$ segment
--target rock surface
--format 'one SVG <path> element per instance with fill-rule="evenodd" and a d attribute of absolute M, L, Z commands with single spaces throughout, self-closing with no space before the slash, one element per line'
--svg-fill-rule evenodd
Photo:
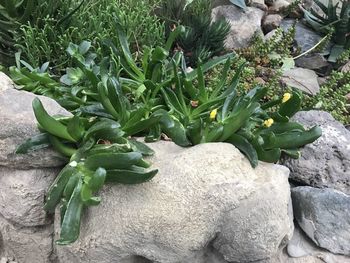
<path fill-rule="evenodd" d="M 282 21 L 282 16 L 281 16 L 277 14 L 270 14 L 272 15 L 267 15 L 263 20 L 263 26 L 262 24 L 265 33 L 267 33 L 273 30 L 278 28 L 280 25 Z"/>
<path fill-rule="evenodd" d="M 137 255 L 155 262 L 169 263 L 189 262 L 193 263 L 214 262 L 206 260 L 208 250 L 213 251 L 227 261 L 249 262 L 272 259 L 291 237 L 293 227 L 288 178 L 288 169 L 278 165 L 262 163 L 254 170 L 246 158 L 232 145 L 224 143 L 204 144 L 184 149 L 170 142 L 158 142 L 149 145 L 156 151 L 156 155 L 150 159 L 154 167 L 159 168 L 159 174 L 149 182 L 133 186 L 111 185 L 106 186 L 101 193 L 103 203 L 86 211 L 83 217 L 80 239 L 72 245 L 63 247 L 56 247 L 59 262 L 100 262 L 133 262 L 128 260 Z M 59 230 L 59 216 L 55 218 L 56 228 L 56 240 Z"/>
<path fill-rule="evenodd" d="M 293 68 L 284 72 L 282 77 L 281 80 L 284 84 L 291 87 L 296 88 L 311 95 L 315 95 L 319 92 L 320 88 L 319 83 L 318 85 L 317 74 L 313 71 L 308 69 L 302 68 Z"/>
<path fill-rule="evenodd" d="M 287 10 L 287 9 L 290 4 L 288 1 L 284 0 L 275 0 L 271 5 L 268 10 L 269 13 L 281 13 Z"/>
<path fill-rule="evenodd" d="M 44 201 L 44 197 L 50 185 L 60 170 L 54 168 L 25 170 L 14 170 L 3 166 L 0 170 L 0 215 L 1 215 L 10 222 L 16 225 L 28 227 L 35 226 L 40 226 L 48 224 L 53 222 L 48 217 L 43 209 Z"/>
<path fill-rule="evenodd" d="M 255 34 L 262 34 L 261 27 L 261 21 L 265 12 L 255 7 L 247 7 L 247 10 L 245 11 L 233 5 L 226 5 L 224 6 L 218 6 L 212 10 L 212 20 L 215 21 L 223 17 L 229 22 L 231 27 L 230 32 L 225 42 L 225 46 L 229 49 L 233 49 L 247 47 Z"/>
<path fill-rule="evenodd" d="M 328 112 L 314 111 L 300 112 L 295 115 L 292 119 L 308 127 L 316 125 L 320 125 L 323 133 L 321 137 L 316 141 L 303 147 L 301 151 L 301 157 L 297 160 L 286 158 L 281 162 L 291 169 L 290 178 L 300 183 L 320 188 L 325 187 L 334 188 L 350 195 L 350 131 L 345 128 L 342 124 L 336 121 Z"/>
<path fill-rule="evenodd" d="M 331 189 L 321 189 L 305 186 L 307 187 L 297 187 L 292 189 L 293 210 L 296 220 L 305 233 L 319 246 L 328 250 L 334 253 L 347 255 L 350 256 L 350 196 L 338 191 Z"/>
<path fill-rule="evenodd" d="M 14 154 L 16 148 L 27 139 L 39 133 L 36 124 L 36 120 L 31 105 L 34 98 L 39 97 L 48 113 L 52 115 L 69 115 L 69 113 L 65 110 L 56 102 L 49 98 L 41 96 L 37 96 L 31 93 L 25 91 L 21 91 L 11 88 L 9 88 L 0 92 L 0 166 L 5 166 L 20 169 L 24 169 L 46 167 L 56 167 L 61 166 L 64 162 L 59 154 L 50 149 L 35 151 L 28 154 Z"/>
<path fill-rule="evenodd" d="M 303 56 L 295 60 L 296 66 L 313 70 L 316 70 L 321 69 L 327 67 L 327 68 L 331 66 L 330 65 L 324 57 L 320 54 L 313 54 L 309 55 Z"/>
<path fill-rule="evenodd" d="M 298 46 L 301 50 L 301 52 L 304 52 L 308 50 L 317 44 L 322 38 L 322 36 L 318 34 L 314 31 L 305 25 L 301 22 L 297 22 L 296 25 L 295 40 Z M 293 19 L 284 19 L 281 24 L 281 26 L 284 30 L 288 30 L 295 22 L 295 20 Z M 329 52 L 330 48 L 329 44 L 326 48 L 326 51 Z"/>
<path fill-rule="evenodd" d="M 6 220 L 0 215 L 0 257 L 12 258 L 19 263 L 47 263 L 51 262 L 52 248 L 52 237 L 53 229 L 52 224 L 44 227 L 36 227 L 26 228 L 15 226 Z"/>
<path fill-rule="evenodd" d="M 265 4 L 264 0 L 252 0 L 248 2 L 250 3 L 248 4 L 252 7 L 255 7 L 260 9 L 264 11 L 267 11 L 268 9 L 267 5 Z"/>
<path fill-rule="evenodd" d="M 5 90 L 11 88 L 11 89 L 14 88 L 14 83 L 12 81 L 5 73 L 1 72 L 0 73 L 0 93 Z"/>
<path fill-rule="evenodd" d="M 317 247 L 312 240 L 310 240 L 300 228 L 296 225 L 293 235 L 292 239 L 289 243 L 287 247 L 287 254 L 295 260 L 299 259 L 303 259 L 305 260 L 309 258 L 310 262 L 335 263 L 350 263 L 350 257 L 345 256 L 341 255 L 332 254 L 332 253 L 324 249 Z M 289 262 L 290 259 L 286 261 L 280 261 L 283 262 Z"/>

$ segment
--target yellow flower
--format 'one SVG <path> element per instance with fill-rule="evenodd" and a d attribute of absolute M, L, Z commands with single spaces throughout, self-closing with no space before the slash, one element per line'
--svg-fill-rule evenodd
<path fill-rule="evenodd" d="M 265 120 L 263 124 L 264 124 L 264 126 L 268 128 L 268 127 L 273 126 L 271 125 L 275 122 L 274 121 L 272 118 L 268 118 L 270 119 Z"/>
<path fill-rule="evenodd" d="M 217 113 L 217 109 L 215 109 L 211 111 L 210 114 L 210 119 L 213 120 L 216 118 Z"/>
<path fill-rule="evenodd" d="M 289 93 L 284 93 L 282 100 L 282 103 L 285 103 L 286 102 L 290 99 L 292 95 Z"/>

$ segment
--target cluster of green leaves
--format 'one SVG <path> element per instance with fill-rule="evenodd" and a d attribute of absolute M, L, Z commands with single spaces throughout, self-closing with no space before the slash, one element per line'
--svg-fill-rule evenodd
<path fill-rule="evenodd" d="M 175 1 L 171 0 L 165 0 L 159 14 L 165 21 L 166 27 L 168 34 L 177 26 L 181 24 L 181 25 L 185 26 L 185 31 L 179 35 L 176 42 L 175 49 L 179 49 L 184 52 L 188 65 L 192 66 L 196 66 L 199 61 L 205 62 L 212 57 L 219 54 L 224 51 L 224 41 L 229 32 L 230 28 L 228 22 L 224 19 L 212 22 L 211 19 L 211 1 L 201 0 L 196 0 L 192 1 L 184 0 Z"/>
<path fill-rule="evenodd" d="M 317 95 L 307 98 L 303 104 L 303 108 L 308 109 L 321 109 L 326 111 L 332 114 L 334 118 L 346 125 L 350 123 L 350 104 L 348 94 L 350 94 L 350 72 L 343 72 L 333 71 L 325 83 L 321 86 L 320 91 Z"/>
<path fill-rule="evenodd" d="M 307 22 L 316 30 L 323 33 L 327 33 L 330 28 L 334 28 L 333 40 L 335 44 L 332 48 L 331 53 L 328 60 L 335 63 L 339 55 L 347 49 L 350 48 L 350 5 L 349 1 L 345 0 L 339 1 L 334 5 L 333 0 L 328 0 L 328 4 L 327 6 L 319 0 L 315 0 L 315 3 L 318 7 L 322 14 L 313 8 L 312 7 L 310 11 L 304 10 L 304 14 Z"/>
<path fill-rule="evenodd" d="M 146 170 L 150 165 L 142 159 L 142 155 L 149 155 L 153 152 L 145 145 L 129 139 L 133 136 L 145 136 L 145 142 L 158 141 L 163 133 L 179 146 L 188 146 L 208 142 L 227 142 L 233 144 L 245 154 L 254 168 L 258 165 L 258 161 L 277 162 L 283 153 L 295 158 L 299 157 L 298 148 L 317 139 L 321 134 L 320 128 L 316 126 L 306 131 L 301 124 L 288 121 L 300 108 L 301 96 L 297 91 L 267 102 L 262 102 L 266 96 L 267 88 L 256 87 L 246 93 L 237 93 L 237 87 L 246 63 L 240 63 L 234 75 L 230 77 L 230 66 L 238 62 L 234 54 L 228 54 L 211 60 L 190 71 L 187 66 L 183 52 L 170 52 L 175 40 L 185 30 L 181 25 L 171 32 L 164 47 L 160 46 L 145 49 L 139 63 L 133 58 L 121 20 L 117 19 L 115 24 L 120 50 L 112 42 L 106 43 L 111 53 L 97 62 L 96 54 L 89 51 L 92 43 L 84 41 L 80 45 L 70 44 L 67 50 L 77 66 L 68 68 L 58 82 L 45 72 L 45 64 L 39 69 L 33 69 L 23 61 L 18 60 L 25 68 L 12 67 L 10 71 L 17 83 L 21 83 L 24 89 L 47 95 L 55 98 L 73 113 L 73 117 L 55 117 L 49 116 L 38 99 L 33 100 L 33 109 L 42 133 L 28 140 L 17 149 L 18 154 L 50 146 L 68 158 L 68 164 L 61 172 L 51 187 L 46 200 L 45 209 L 50 212 L 61 202 L 61 235 L 58 244 L 68 244 L 74 242 L 79 235 L 81 212 L 84 207 L 98 204 L 101 200 L 94 195 L 103 185 L 105 181 L 127 184 L 146 182 L 156 174 L 157 170 Z M 220 64 L 224 64 L 220 80 L 214 87 L 208 88 L 206 84 L 205 72 Z"/>
<path fill-rule="evenodd" d="M 132 45 L 133 52 L 139 50 L 145 45 L 153 46 L 160 44 L 164 41 L 164 26 L 153 13 L 161 0 L 124 1 L 120 0 L 111 1 L 107 0 L 97 1 L 90 0 L 78 1 L 55 1 L 31 0 L 38 2 L 35 11 L 32 16 L 37 18 L 21 24 L 19 28 L 14 35 L 15 45 L 16 50 L 20 50 L 24 59 L 32 65 L 36 66 L 49 61 L 54 65 L 55 73 L 69 65 L 70 60 L 65 52 L 65 48 L 70 43 L 79 43 L 86 39 L 93 43 L 95 53 L 103 54 L 102 45 L 103 40 L 109 39 L 117 43 L 117 39 L 113 22 L 115 16 L 120 16 L 123 24 L 128 31 L 127 33 Z M 66 16 L 73 12 L 67 20 Z M 50 10 L 50 8 L 55 9 L 49 12 L 44 10 Z"/>
<path fill-rule="evenodd" d="M 15 151 L 22 154 L 32 150 L 37 150 L 50 146 L 67 158 L 68 163 L 58 175 L 48 191 L 44 208 L 48 212 L 53 213 L 57 205 L 60 204 L 61 222 L 60 238 L 56 243 L 62 245 L 73 243 L 79 237 L 81 216 L 84 207 L 99 205 L 101 198 L 93 195 L 101 189 L 105 182 L 111 182 L 125 184 L 138 184 L 149 180 L 155 176 L 158 170 L 147 170 L 150 165 L 142 159 L 143 155 L 152 155 L 153 151 L 148 147 L 140 142 L 127 139 L 128 133 L 124 132 L 118 122 L 105 118 L 85 118 L 78 115 L 71 117 L 58 117 L 54 118 L 47 113 L 40 100 L 36 98 L 33 102 L 33 110 L 38 122 L 38 128 L 43 132 L 27 140 Z"/>
<path fill-rule="evenodd" d="M 21 36 L 21 25 L 31 24 L 40 27 L 46 27 L 46 18 L 55 17 L 55 23 L 61 30 L 66 30 L 69 26 L 73 16 L 80 8 L 85 0 L 83 0 L 76 5 L 74 1 L 55 1 L 51 0 L 47 1 L 39 0 L 27 0 L 21 1 L 5 0 L 0 2 L 1 24 L 0 34 L 1 44 L 0 48 L 1 58 L 0 62 L 8 65 L 13 63 L 14 54 L 17 48 L 18 41 L 18 37 Z M 60 5 L 61 2 L 65 3 L 64 5 Z M 34 44 L 38 46 L 38 43 Z M 43 48 L 45 48 L 44 44 Z"/>

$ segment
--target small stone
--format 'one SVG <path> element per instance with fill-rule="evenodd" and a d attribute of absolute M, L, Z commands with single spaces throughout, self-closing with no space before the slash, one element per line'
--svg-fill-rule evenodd
<path fill-rule="evenodd" d="M 281 24 L 283 17 L 277 14 L 269 14 L 271 15 L 267 15 L 263 20 L 262 26 L 265 33 L 267 33 L 273 30 L 278 28 Z"/>
<path fill-rule="evenodd" d="M 250 6 L 253 7 L 255 7 L 260 9 L 264 11 L 267 11 L 268 9 L 267 5 L 264 2 L 264 0 L 253 0 L 250 2 Z"/>
<path fill-rule="evenodd" d="M 284 72 L 282 77 L 281 80 L 284 84 L 291 87 L 296 88 L 311 95 L 315 95 L 319 93 L 320 87 L 317 80 L 317 74 L 312 70 L 307 69 L 303 68 L 294 68 Z"/>
<path fill-rule="evenodd" d="M 348 61 L 345 65 L 341 67 L 341 72 L 345 73 L 350 71 L 350 61 Z"/>
<path fill-rule="evenodd" d="M 324 57 L 320 54 L 316 53 L 317 54 L 312 54 L 303 56 L 295 60 L 296 65 L 297 67 L 306 68 L 311 70 L 315 70 L 320 69 L 326 67 L 331 67 L 331 66 Z"/>
<path fill-rule="evenodd" d="M 268 11 L 270 14 L 274 14 L 279 13 L 279 14 L 286 10 L 290 4 L 288 1 L 284 0 L 277 0 L 272 3 L 273 4 L 269 7 Z"/>
<path fill-rule="evenodd" d="M 350 256 L 350 196 L 347 195 L 339 191 L 327 188 L 321 189 L 305 186 L 301 187 L 292 188 L 292 195 L 294 215 L 299 225 L 311 240 L 317 245 L 334 253 Z"/>

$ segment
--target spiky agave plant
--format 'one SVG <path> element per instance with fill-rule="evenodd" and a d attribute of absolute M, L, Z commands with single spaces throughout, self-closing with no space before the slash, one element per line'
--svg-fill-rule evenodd
<path fill-rule="evenodd" d="M 330 56 L 328 60 L 332 62 L 336 62 L 337 58 L 341 55 L 342 52 L 350 47 L 350 2 L 347 0 L 338 1 L 335 5 L 332 0 L 328 0 L 328 6 L 318 0 L 314 0 L 315 4 L 316 4 L 320 11 L 319 13 L 315 8 L 312 8 L 308 11 L 304 9 L 304 13 L 306 20 L 312 28 L 313 27 L 316 31 L 324 33 L 328 32 L 330 28 L 334 28 L 333 40 L 335 44 L 332 48 Z"/>
<path fill-rule="evenodd" d="M 160 16 L 165 20 L 167 29 L 169 34 L 173 28 L 181 24 L 185 27 L 185 31 L 183 34 L 179 35 L 175 44 L 175 48 L 180 49 L 184 52 L 186 58 L 187 64 L 193 67 L 197 65 L 200 61 L 205 62 L 215 55 L 217 55 L 224 50 L 224 41 L 229 31 L 229 23 L 224 19 L 212 22 L 210 17 L 211 7 L 210 1 L 198 0 L 193 1 L 179 0 L 180 1 L 166 0 L 163 5 Z"/>

